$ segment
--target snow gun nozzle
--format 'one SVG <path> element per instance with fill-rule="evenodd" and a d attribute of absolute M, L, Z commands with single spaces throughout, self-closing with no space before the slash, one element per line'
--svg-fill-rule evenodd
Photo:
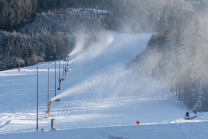
<path fill-rule="evenodd" d="M 58 98 L 53 101 L 59 102 L 60 100 L 60 98 Z"/>
<path fill-rule="evenodd" d="M 48 105 L 50 106 L 52 101 L 51 99 L 47 101 Z"/>

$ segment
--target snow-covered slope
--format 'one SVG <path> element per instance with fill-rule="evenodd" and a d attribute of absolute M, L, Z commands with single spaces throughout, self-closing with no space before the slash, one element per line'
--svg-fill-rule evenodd
<path fill-rule="evenodd" d="M 55 62 L 45 62 L 33 66 L 22 68 L 20 72 L 16 69 L 0 72 L 0 94 L 1 98 L 0 105 L 0 138 L 46 138 L 75 138 L 90 139 L 109 138 L 113 139 L 118 138 L 177 138 L 201 138 L 206 137 L 208 129 L 206 113 L 201 113 L 204 115 L 199 115 L 195 120 L 189 121 L 182 120 L 187 108 L 182 104 L 174 100 L 168 90 L 165 86 L 146 77 L 136 75 L 130 71 L 125 69 L 125 65 L 139 53 L 145 49 L 147 43 L 151 36 L 150 34 L 141 34 L 135 35 L 110 32 L 108 34 L 113 41 L 109 46 L 98 47 L 85 53 L 78 53 L 70 57 L 69 72 L 64 76 L 65 80 L 61 82 L 61 90 L 56 92 L 61 101 L 59 102 L 52 102 L 51 109 L 51 114 L 48 119 L 43 119 L 44 113 L 47 109 L 47 96 L 48 66 L 50 70 L 50 98 L 54 99 L 55 91 Z M 42 129 L 49 130 L 50 132 L 36 132 L 36 117 L 37 73 L 36 66 L 39 66 L 39 131 Z M 50 130 L 50 119 L 55 117 L 58 131 L 52 132 Z M 63 77 L 63 60 L 60 65 L 61 69 L 61 77 Z M 57 62 L 57 80 L 59 75 L 59 62 Z M 136 121 L 140 121 L 140 126 L 136 125 Z M 56 85 L 58 89 L 58 81 Z"/>

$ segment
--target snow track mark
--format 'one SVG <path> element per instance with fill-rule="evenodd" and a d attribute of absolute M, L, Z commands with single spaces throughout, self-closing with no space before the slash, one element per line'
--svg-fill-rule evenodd
<path fill-rule="evenodd" d="M 4 124 L 0 126 L 0 129 L 4 127 L 10 123 L 12 121 L 10 120 L 4 123 Z"/>

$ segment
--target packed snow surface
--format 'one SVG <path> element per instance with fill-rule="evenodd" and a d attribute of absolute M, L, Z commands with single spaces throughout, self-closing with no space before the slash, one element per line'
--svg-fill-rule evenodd
<path fill-rule="evenodd" d="M 130 70 L 126 69 L 126 64 L 144 49 L 152 34 L 128 34 L 113 32 L 108 32 L 107 34 L 111 40 L 107 40 L 106 46 L 99 47 L 91 49 L 86 52 L 77 52 L 70 56 L 70 60 L 67 73 L 63 75 L 63 61 L 56 61 L 56 79 L 58 80 L 59 76 L 59 64 L 61 69 L 60 76 L 65 79 L 61 83 L 61 90 L 56 92 L 58 97 L 55 97 L 55 61 L 42 63 L 32 66 L 23 68 L 19 71 L 15 69 L 0 72 L 0 99 L 0 139 L 15 138 L 27 139 L 46 138 L 55 139 L 59 138 L 92 139 L 119 139 L 158 138 L 207 138 L 208 134 L 208 122 L 207 113 L 200 113 L 198 117 L 190 121 L 182 119 L 187 110 L 193 115 L 195 115 L 181 103 L 175 100 L 168 90 L 166 86 L 147 77 L 143 77 L 135 74 Z M 48 69 L 49 67 L 50 89 L 50 98 L 54 100 L 59 97 L 62 100 L 58 102 L 53 101 L 51 107 L 51 113 L 48 119 L 44 119 L 44 112 L 47 111 L 48 82 Z M 39 123 L 39 132 L 36 131 L 37 86 L 37 65 L 39 69 L 39 113 L 38 117 Z M 58 131 L 50 131 L 52 117 L 56 120 L 55 126 Z M 136 125 L 136 121 L 140 121 L 140 125 Z M 58 81 L 56 83 L 56 89 L 58 88 Z"/>

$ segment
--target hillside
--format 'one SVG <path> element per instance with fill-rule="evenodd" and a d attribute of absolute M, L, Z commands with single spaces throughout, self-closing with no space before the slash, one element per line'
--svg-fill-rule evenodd
<path fill-rule="evenodd" d="M 16 69 L 0 72 L 1 82 L 1 95 L 2 101 L 0 102 L 3 107 L 0 108 L 0 120 L 1 124 L 0 133 L 0 138 L 26 138 L 29 136 L 32 138 L 45 138 L 46 136 L 52 138 L 119 138 L 139 138 L 137 136 L 153 138 L 165 137 L 174 138 L 178 137 L 182 138 L 190 136 L 200 138 L 207 134 L 205 127 L 207 123 L 206 113 L 202 113 L 197 119 L 190 121 L 183 120 L 183 116 L 187 110 L 184 105 L 174 100 L 167 87 L 146 77 L 139 76 L 126 69 L 125 66 L 129 61 L 144 50 L 151 35 L 149 34 L 140 34 L 136 35 L 111 32 L 107 32 L 107 38 L 111 38 L 110 44 L 103 47 L 97 47 L 96 52 L 89 49 L 87 53 L 77 53 L 70 57 L 69 72 L 64 76 L 65 80 L 61 82 L 61 90 L 56 92 L 61 101 L 59 102 L 52 102 L 51 109 L 51 113 L 48 119 L 43 119 L 44 113 L 47 109 L 46 103 L 47 97 L 47 80 L 48 74 L 47 69 L 50 68 L 50 98 L 54 97 L 54 90 L 55 86 L 54 61 L 41 63 L 33 66 L 22 68 L 20 72 Z M 36 66 L 40 67 L 39 68 L 39 131 L 42 129 L 48 130 L 45 132 L 36 132 L 36 80 L 37 76 Z M 50 119 L 55 117 L 57 131 L 50 132 Z M 63 75 L 61 61 L 61 78 Z M 139 119 L 140 125 L 135 124 Z M 57 79 L 58 77 L 58 64 L 57 66 Z M 192 116 L 194 114 L 190 111 Z"/>

